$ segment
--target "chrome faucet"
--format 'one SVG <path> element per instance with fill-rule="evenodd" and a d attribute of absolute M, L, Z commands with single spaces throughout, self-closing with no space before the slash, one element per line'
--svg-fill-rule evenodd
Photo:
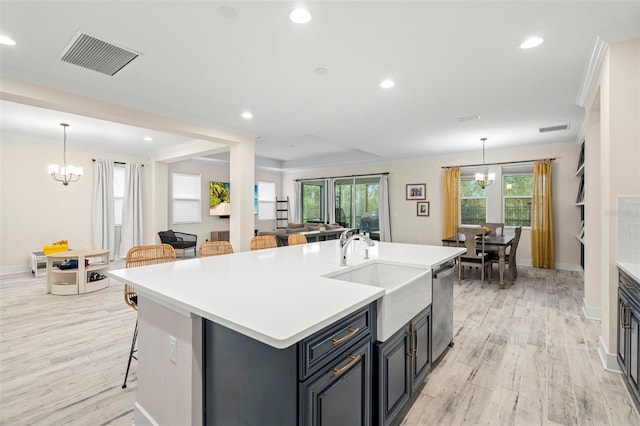
<path fill-rule="evenodd" d="M 367 244 L 367 247 L 374 246 L 375 242 L 366 235 L 362 234 L 358 234 L 355 228 L 344 231 L 341 235 L 340 240 L 341 253 L 340 256 L 340 266 L 347 266 L 346 257 L 347 249 L 350 243 L 354 240 L 361 240 Z M 365 253 L 365 258 L 368 258 L 368 248 Z"/>

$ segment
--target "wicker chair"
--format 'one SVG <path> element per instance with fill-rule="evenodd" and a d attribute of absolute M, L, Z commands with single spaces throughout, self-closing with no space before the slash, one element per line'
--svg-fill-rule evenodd
<path fill-rule="evenodd" d="M 265 235 L 261 236 L 256 236 L 251 239 L 251 250 L 258 250 L 272 248 L 277 248 L 277 242 L 275 237 L 270 235 Z"/>
<path fill-rule="evenodd" d="M 173 247 L 167 244 L 160 244 L 156 245 L 137 246 L 130 249 L 127 254 L 125 266 L 127 268 L 143 266 L 155 264 L 171 262 L 175 261 L 176 257 L 175 251 Z M 125 303 L 137 311 L 137 295 L 133 287 L 125 283 L 124 286 L 124 295 Z M 124 380 L 122 388 L 127 388 L 126 383 L 132 359 L 137 359 L 134 354 L 137 350 L 135 348 L 138 331 L 138 319 L 136 323 Z"/>
<path fill-rule="evenodd" d="M 210 242 L 206 242 L 201 244 L 200 249 L 200 256 L 203 257 L 213 256 L 233 253 L 233 247 L 229 242 L 225 241 L 212 241 Z"/>
<path fill-rule="evenodd" d="M 288 245 L 292 245 L 305 244 L 308 242 L 306 236 L 303 234 L 293 234 L 288 236 Z"/>

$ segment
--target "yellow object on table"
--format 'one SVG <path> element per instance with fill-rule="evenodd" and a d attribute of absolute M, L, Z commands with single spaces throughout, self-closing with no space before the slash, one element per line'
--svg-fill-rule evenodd
<path fill-rule="evenodd" d="M 65 244 L 58 244 L 44 245 L 43 250 L 44 255 L 47 255 L 52 253 L 68 251 L 68 243 L 63 243 Z"/>

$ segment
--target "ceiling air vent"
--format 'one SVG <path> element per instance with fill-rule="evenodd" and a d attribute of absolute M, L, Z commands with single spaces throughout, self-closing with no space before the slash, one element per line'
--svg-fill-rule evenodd
<path fill-rule="evenodd" d="M 78 32 L 71 41 L 62 53 L 61 60 L 65 62 L 102 73 L 110 76 L 114 75 L 130 62 L 139 56 L 138 53 L 122 48 L 94 37 L 82 32 Z"/>
<path fill-rule="evenodd" d="M 565 125 L 560 125 L 547 127 L 539 128 L 539 133 L 543 133 L 550 132 L 566 130 L 569 128 L 569 124 L 563 124 Z"/>

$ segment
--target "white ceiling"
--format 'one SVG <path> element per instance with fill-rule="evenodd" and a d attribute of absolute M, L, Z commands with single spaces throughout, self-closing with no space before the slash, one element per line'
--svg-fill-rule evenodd
<path fill-rule="evenodd" d="M 584 111 L 575 102 L 595 37 L 619 30 L 640 28 L 640 2 L 526 1 L 495 2 L 425 1 L 329 1 L 303 2 L 313 15 L 310 23 L 302 25 L 289 22 L 288 13 L 302 2 L 280 1 L 154 1 L 109 2 L 105 1 L 1 1 L 0 6 L 0 32 L 16 40 L 16 46 L 0 46 L 0 72 L 3 77 L 208 127 L 226 129 L 257 138 L 256 155 L 276 160 L 282 169 L 351 162 L 378 161 L 481 149 L 480 137 L 487 137 L 486 150 L 575 141 L 583 121 Z M 95 149 L 143 155 L 188 142 L 189 138 L 1 101 L 2 134 L 60 143 L 60 121 L 69 122 L 69 143 L 93 145 Z M 79 30 L 138 53 L 142 55 L 112 77 L 59 61 L 60 54 Z M 517 46 L 530 35 L 542 36 L 546 41 L 536 49 L 522 50 Z M 570 124 L 567 131 L 539 134 L 538 127 Z M 384 90 L 377 85 L 387 76 L 396 80 L 395 88 Z M 456 118 L 477 114 L 483 119 L 460 122 Z M 240 117 L 243 110 L 250 110 L 255 118 L 248 120 Z M 314 72 L 320 66 L 329 70 L 325 75 Z M 144 135 L 153 136 L 153 142 L 141 141 Z"/>

